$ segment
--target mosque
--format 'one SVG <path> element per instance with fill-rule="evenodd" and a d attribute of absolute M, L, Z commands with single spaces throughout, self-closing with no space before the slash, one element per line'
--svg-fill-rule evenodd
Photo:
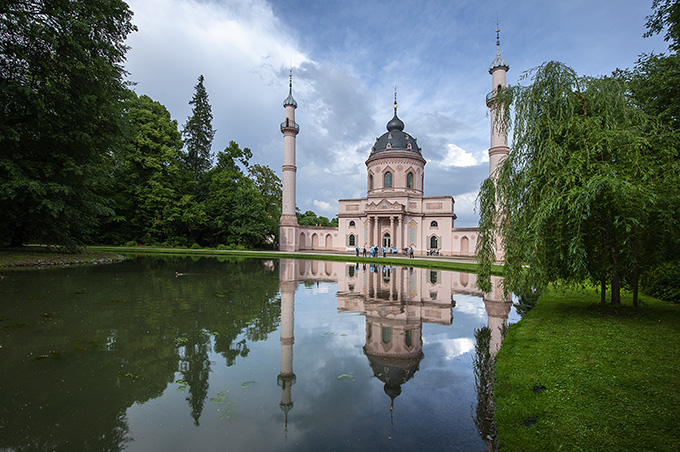
<path fill-rule="evenodd" d="M 343 251 L 360 247 L 380 246 L 399 249 L 412 248 L 417 256 L 431 252 L 451 256 L 474 256 L 478 235 L 478 228 L 456 228 L 454 224 L 456 217 L 454 209 L 455 201 L 452 196 L 424 196 L 425 159 L 415 137 L 405 131 L 405 123 L 397 116 L 397 103 L 395 94 L 394 115 L 386 126 L 387 131 L 376 140 L 365 163 L 367 168 L 366 198 L 339 200 L 338 228 L 304 226 L 298 225 L 295 213 L 296 181 L 295 148 L 299 125 L 294 121 L 297 103 L 292 96 L 292 76 L 288 96 L 284 101 L 285 120 L 280 127 L 284 137 L 284 160 L 282 170 L 283 196 L 280 226 L 280 251 L 315 250 Z M 499 126 L 501 119 L 492 109 L 489 156 L 489 173 L 492 178 L 497 168 L 508 153 L 507 132 Z M 505 87 L 509 64 L 501 57 L 499 33 L 497 29 L 497 53 L 488 70 L 492 78 L 492 91 L 485 97 L 488 108 L 493 106 L 495 94 L 500 87 Z"/>

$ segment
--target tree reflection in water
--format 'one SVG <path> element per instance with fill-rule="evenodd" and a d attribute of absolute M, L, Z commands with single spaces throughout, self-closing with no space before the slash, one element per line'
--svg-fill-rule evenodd
<path fill-rule="evenodd" d="M 493 396 L 494 382 L 494 358 L 491 354 L 490 350 L 491 336 L 491 330 L 487 327 L 483 327 L 475 330 L 475 352 L 473 358 L 473 368 L 475 379 L 475 387 L 477 398 L 476 409 L 473 416 L 475 424 L 482 440 L 486 442 L 488 451 L 493 451 L 497 450 L 497 434 L 494 419 L 494 400 Z"/>

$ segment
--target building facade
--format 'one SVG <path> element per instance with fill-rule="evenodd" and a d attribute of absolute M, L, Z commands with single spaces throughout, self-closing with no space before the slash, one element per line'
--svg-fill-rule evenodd
<path fill-rule="evenodd" d="M 452 196 L 424 196 L 425 159 L 415 137 L 406 132 L 404 122 L 399 119 L 395 94 L 394 116 L 386 125 L 387 131 L 376 139 L 367 159 L 366 198 L 339 200 L 339 227 L 335 228 L 300 226 L 295 218 L 295 139 L 300 127 L 294 122 L 294 111 L 298 104 L 292 98 L 292 80 L 289 95 L 283 103 L 286 110 L 285 122 L 280 125 L 284 135 L 283 206 L 280 227 L 280 249 L 285 251 L 304 250 L 343 251 L 375 246 L 400 250 L 412 248 L 417 256 L 432 252 L 449 256 L 474 257 L 478 236 L 478 228 L 455 228 L 455 202 Z M 495 177 L 496 170 L 508 153 L 507 134 L 497 113 L 493 110 L 495 93 L 506 84 L 506 74 L 510 67 L 500 54 L 500 44 L 497 29 L 497 56 L 488 69 L 492 79 L 492 90 L 486 97 L 487 106 L 492 109 L 489 157 L 489 177 Z"/>

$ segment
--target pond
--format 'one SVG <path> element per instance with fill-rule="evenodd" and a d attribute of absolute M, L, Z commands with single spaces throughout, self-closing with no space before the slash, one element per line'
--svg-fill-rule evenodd
<path fill-rule="evenodd" d="M 476 275 L 414 268 L 314 261 L 140 256 L 118 264 L 3 273 L 0 289 L 0 450 L 111 451 L 178 451 L 197 450 L 264 451 L 487 450 L 488 437 L 480 420 L 473 364 L 476 329 L 490 326 L 492 354 L 499 346 L 502 326 L 520 319 L 495 278 L 494 292 L 484 295 L 476 287 Z"/>

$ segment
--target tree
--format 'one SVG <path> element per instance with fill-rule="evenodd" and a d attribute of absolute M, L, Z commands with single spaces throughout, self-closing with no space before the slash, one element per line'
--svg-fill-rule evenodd
<path fill-rule="evenodd" d="M 267 234 L 273 237 L 278 237 L 278 225 L 281 214 L 282 198 L 282 185 L 281 180 L 270 167 L 257 164 L 248 167 L 250 179 L 253 181 L 254 187 L 258 190 L 264 201 L 264 208 L 267 218 Z"/>
<path fill-rule="evenodd" d="M 114 177 L 117 183 L 111 195 L 116 202 L 114 206 L 116 212 L 105 228 L 105 241 L 120 243 L 132 240 L 148 244 L 160 243 L 173 239 L 178 235 L 182 222 L 182 216 L 187 203 L 193 205 L 194 199 L 187 200 L 183 187 L 188 184 L 189 176 L 182 167 L 181 140 L 176 121 L 171 119 L 170 114 L 164 106 L 145 95 L 138 97 L 132 93 L 133 98 L 126 103 L 127 109 L 125 116 L 131 137 L 127 145 L 114 155 Z"/>
<path fill-rule="evenodd" d="M 653 13 L 647 17 L 646 25 L 648 30 L 643 36 L 648 37 L 665 32 L 664 40 L 669 42 L 669 49 L 673 51 L 680 50 L 680 2 L 677 0 L 654 0 L 652 5 Z"/>
<path fill-rule="evenodd" d="M 189 103 L 192 107 L 192 113 L 184 126 L 182 133 L 186 149 L 186 162 L 188 167 L 191 171 L 195 180 L 199 180 L 202 175 L 212 166 L 212 142 L 216 131 L 212 127 L 212 120 L 213 118 L 207 92 L 204 86 L 204 76 L 200 74 L 192 99 Z"/>
<path fill-rule="evenodd" d="M 217 155 L 217 163 L 206 175 L 204 210 L 209 219 L 207 228 L 203 235 L 207 243 L 212 246 L 223 244 L 239 245 L 252 248 L 263 246 L 272 238 L 270 228 L 271 219 L 269 218 L 265 199 L 252 180 L 244 175 L 237 161 L 247 167 L 252 153 L 248 148 L 241 149 L 236 142 L 231 141 L 228 147 Z"/>
<path fill-rule="evenodd" d="M 0 147 L 0 230 L 13 246 L 32 240 L 61 245 L 75 249 L 97 225 L 102 216 L 111 213 L 106 201 L 99 193 L 101 186 L 106 183 L 105 157 L 109 151 L 120 144 L 121 131 L 120 126 L 121 101 L 127 94 L 123 79 L 126 36 L 135 29 L 131 22 L 132 13 L 122 0 L 6 0 L 0 7 Z"/>
<path fill-rule="evenodd" d="M 497 105 L 506 105 L 505 126 L 510 126 L 509 104 L 514 108 L 513 146 L 499 172 L 496 184 L 486 181 L 480 192 L 480 235 L 487 239 L 499 236 L 505 255 L 506 288 L 521 293 L 557 280 L 573 283 L 589 282 L 600 284 L 604 302 L 604 289 L 610 285 L 613 303 L 620 303 L 620 286 L 627 285 L 635 291 L 635 303 L 640 272 L 649 267 L 660 244 L 651 243 L 649 238 L 661 229 L 678 231 L 675 224 L 665 222 L 667 215 L 659 209 L 659 199 L 678 186 L 678 136 L 675 131 L 644 111 L 632 100 L 625 80 L 610 77 L 600 78 L 580 77 L 571 69 L 561 63 L 549 62 L 532 71 L 530 86 L 514 86 L 499 92 Z M 490 262 L 495 259 L 494 246 L 485 246 L 483 239 L 477 253 L 487 277 Z"/>
<path fill-rule="evenodd" d="M 327 217 L 319 216 L 314 212 L 310 210 L 302 214 L 298 210 L 296 213 L 298 220 L 298 225 L 309 226 L 334 227 L 338 227 L 338 222 L 337 218 L 333 218 L 333 220 L 329 220 Z"/>

